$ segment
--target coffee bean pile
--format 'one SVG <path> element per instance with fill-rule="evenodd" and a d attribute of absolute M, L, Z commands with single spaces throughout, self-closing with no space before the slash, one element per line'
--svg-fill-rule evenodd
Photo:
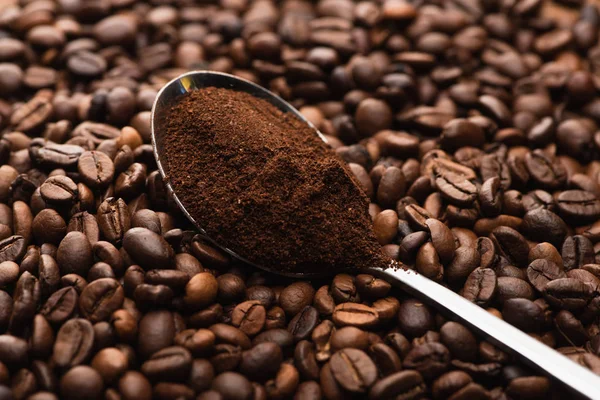
<path fill-rule="evenodd" d="M 502 351 L 381 280 L 364 273 L 336 275 L 332 280 L 307 282 L 282 279 L 240 264 L 203 241 L 168 198 L 151 151 L 149 113 L 159 87 L 189 69 L 208 69 L 232 73 L 266 86 L 291 102 L 326 135 L 338 154 L 348 162 L 371 201 L 374 230 L 386 253 L 447 286 L 585 366 L 600 373 L 600 255 L 600 160 L 598 77 L 600 59 L 598 7 L 575 0 L 563 1 L 573 8 L 540 0 L 320 1 L 223 0 L 219 2 L 183 0 L 3 0 L 0 9 L 0 399 L 327 399 L 364 398 L 541 399 L 561 395 L 559 386 L 527 369 Z"/>

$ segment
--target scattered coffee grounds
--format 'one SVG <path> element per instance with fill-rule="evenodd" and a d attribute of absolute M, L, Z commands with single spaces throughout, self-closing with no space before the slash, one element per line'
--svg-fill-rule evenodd
<path fill-rule="evenodd" d="M 208 88 L 191 92 L 170 110 L 165 144 L 167 168 L 176 193 L 188 211 L 210 237 L 254 263 L 282 272 L 317 272 L 385 265 L 386 261 L 374 236 L 368 210 L 369 201 L 342 160 L 308 126 L 291 114 L 283 113 L 266 101 L 245 93 L 219 88 Z"/>

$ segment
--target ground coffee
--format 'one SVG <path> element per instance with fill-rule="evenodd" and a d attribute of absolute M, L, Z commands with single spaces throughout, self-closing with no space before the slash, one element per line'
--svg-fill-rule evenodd
<path fill-rule="evenodd" d="M 282 272 L 319 272 L 373 266 L 384 266 L 386 262 L 372 231 L 372 225 L 368 212 L 369 201 L 342 160 L 307 126 L 293 115 L 284 113 L 266 101 L 242 92 L 216 88 L 208 88 L 191 92 L 170 110 L 165 146 L 167 166 L 174 189 L 188 211 L 210 237 L 254 263 Z"/>

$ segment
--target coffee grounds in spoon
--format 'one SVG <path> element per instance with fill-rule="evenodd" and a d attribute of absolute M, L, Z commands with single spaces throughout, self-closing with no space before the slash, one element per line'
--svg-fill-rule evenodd
<path fill-rule="evenodd" d="M 212 239 L 253 263 L 284 273 L 326 273 L 348 268 L 383 267 L 388 264 L 372 231 L 372 222 L 368 212 L 369 201 L 343 161 L 316 135 L 315 131 L 292 114 L 282 112 L 268 102 L 246 93 L 220 88 L 204 88 L 184 95 L 167 116 L 167 130 L 164 142 L 166 169 L 177 196 L 190 214 Z"/>

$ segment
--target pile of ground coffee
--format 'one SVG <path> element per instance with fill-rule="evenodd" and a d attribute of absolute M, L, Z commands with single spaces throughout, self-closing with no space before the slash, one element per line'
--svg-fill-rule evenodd
<path fill-rule="evenodd" d="M 385 265 L 386 261 L 374 236 L 368 210 L 369 201 L 342 160 L 308 126 L 293 115 L 284 113 L 266 101 L 245 93 L 222 88 L 208 88 L 191 92 L 172 108 L 168 117 L 168 131 L 164 144 L 167 157 L 166 163 L 174 189 L 188 211 L 210 237 L 254 263 L 282 272 L 317 272 Z"/>

